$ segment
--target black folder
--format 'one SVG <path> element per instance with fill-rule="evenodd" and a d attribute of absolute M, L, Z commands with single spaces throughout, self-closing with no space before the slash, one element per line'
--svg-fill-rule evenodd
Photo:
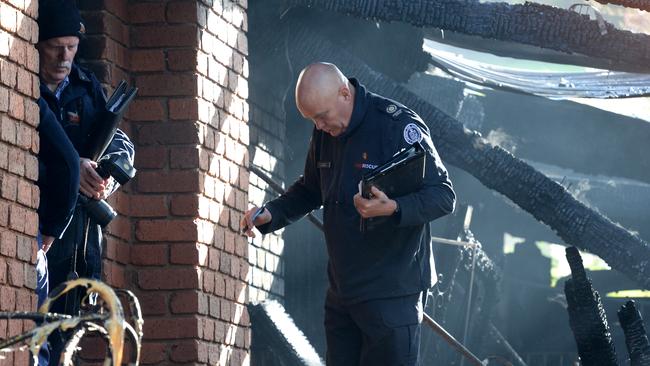
<path fill-rule="evenodd" d="M 99 121 L 94 125 L 94 129 L 89 132 L 85 139 L 85 145 L 81 153 L 82 157 L 90 158 L 91 160 L 95 161 L 101 157 L 111 142 L 125 111 L 134 98 L 137 92 L 137 88 L 128 86 L 126 82 L 122 80 L 117 87 L 106 103 L 105 108 L 100 112 Z"/>
<path fill-rule="evenodd" d="M 398 152 L 387 162 L 367 173 L 363 175 L 360 188 L 362 196 L 367 199 L 371 198 L 371 187 L 375 186 L 386 194 L 390 198 L 396 198 L 416 191 L 421 188 L 423 181 L 425 169 L 425 151 L 418 142 L 409 147 Z M 365 219 L 361 220 L 360 230 L 364 232 L 370 227 L 381 223 L 384 218 L 380 217 Z"/>

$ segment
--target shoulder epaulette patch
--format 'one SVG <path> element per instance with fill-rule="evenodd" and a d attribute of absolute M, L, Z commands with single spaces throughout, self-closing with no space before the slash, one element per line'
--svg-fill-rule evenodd
<path fill-rule="evenodd" d="M 89 77 L 87 75 L 84 70 L 79 69 L 78 72 L 78 73 L 80 80 L 85 81 L 90 81 Z"/>
<path fill-rule="evenodd" d="M 390 103 L 383 108 L 383 111 L 388 114 L 391 115 L 392 118 L 397 120 L 397 117 L 401 115 L 404 111 L 403 108 L 393 103 Z"/>
<path fill-rule="evenodd" d="M 419 127 L 414 123 L 410 123 L 405 126 L 403 133 L 403 136 L 406 142 L 411 145 L 417 142 L 418 143 L 422 141 L 423 137 L 423 135 Z"/>

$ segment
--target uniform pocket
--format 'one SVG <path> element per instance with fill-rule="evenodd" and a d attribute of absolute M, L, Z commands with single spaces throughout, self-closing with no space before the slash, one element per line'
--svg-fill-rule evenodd
<path fill-rule="evenodd" d="M 402 297 L 374 300 L 362 305 L 365 314 L 354 319 L 364 334 L 364 350 L 360 364 L 364 366 L 374 365 L 407 366 L 413 366 L 417 364 L 419 348 L 421 326 L 417 323 L 421 322 L 421 313 L 420 294 L 415 294 Z"/>
<path fill-rule="evenodd" d="M 419 293 L 401 297 L 383 300 L 386 301 L 386 305 L 382 307 L 381 316 L 385 325 L 392 328 L 418 324 L 422 322 L 423 314 L 423 308 L 421 298 L 421 293 Z"/>

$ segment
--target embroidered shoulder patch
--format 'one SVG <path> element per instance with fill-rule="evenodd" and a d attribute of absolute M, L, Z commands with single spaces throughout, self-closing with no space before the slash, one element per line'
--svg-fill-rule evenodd
<path fill-rule="evenodd" d="M 417 125 L 413 123 L 410 123 L 405 126 L 403 133 L 404 138 L 407 143 L 411 145 L 417 142 L 421 142 L 423 137 L 421 132 Z"/>

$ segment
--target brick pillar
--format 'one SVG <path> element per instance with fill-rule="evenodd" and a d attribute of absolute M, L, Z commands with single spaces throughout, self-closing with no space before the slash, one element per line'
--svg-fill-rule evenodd
<path fill-rule="evenodd" d="M 249 364 L 250 324 L 245 305 L 247 301 L 247 280 L 249 273 L 247 239 L 238 234 L 240 218 L 247 207 L 249 178 L 247 147 L 249 143 L 248 110 L 247 18 L 246 13 L 247 1 L 204 1 L 197 3 L 200 42 L 197 54 L 198 88 L 198 116 L 201 132 L 201 141 L 199 149 L 199 167 L 203 177 L 203 187 L 198 206 L 199 242 L 205 244 L 207 252 L 200 264 L 202 276 L 203 293 L 207 295 L 208 313 L 201 319 L 202 337 L 207 346 L 208 364 L 236 365 Z"/>
<path fill-rule="evenodd" d="M 38 136 L 35 129 L 39 119 L 39 110 L 35 101 L 39 94 L 38 79 L 38 55 L 34 46 L 38 38 L 38 27 L 35 21 L 37 10 L 37 0 L 24 0 L 16 1 L 0 0 L 0 208 L 0 311 L 33 311 L 36 307 L 36 298 L 34 291 L 36 284 L 35 268 L 36 238 L 38 227 L 37 209 L 39 200 L 39 190 L 35 185 L 38 175 L 38 165 L 36 155 L 38 151 Z M 32 327 L 31 322 L 13 321 L 0 321 L 0 340 L 16 335 Z M 29 363 L 27 351 L 5 354 L 8 358 L 0 363 L 20 365 Z"/>
<path fill-rule="evenodd" d="M 130 134 L 136 144 L 137 179 L 130 183 L 127 194 L 117 196 L 115 204 L 127 207 L 124 220 L 111 223 L 110 230 L 114 237 L 108 244 L 107 259 L 113 266 L 104 273 L 112 284 L 119 285 L 113 276 L 122 269 L 119 243 L 127 241 L 131 243 L 126 286 L 136 291 L 142 303 L 145 316 L 145 338 L 143 364 L 211 364 L 236 365 L 249 364 L 250 326 L 246 310 L 248 266 L 246 239 L 237 234 L 239 220 L 248 203 L 248 136 L 246 12 L 246 2 L 185 0 L 181 1 L 137 1 L 125 2 L 104 0 L 94 14 L 95 21 L 101 23 L 101 36 L 97 41 L 96 58 L 101 60 L 97 69 L 110 76 L 106 81 L 114 85 L 116 74 L 125 69 L 140 90 L 136 101 L 129 112 Z M 128 19 L 128 40 L 121 42 L 119 38 L 124 19 Z M 126 69 L 120 66 L 121 44 L 126 45 Z M 125 18 L 119 15 L 118 4 L 127 4 Z M 114 257 L 111 253 L 112 242 L 116 245 Z"/>
<path fill-rule="evenodd" d="M 182 50 L 190 53 L 189 60 L 195 58 L 198 40 L 198 26 L 195 22 L 179 24 L 167 17 L 168 2 L 134 2 L 130 3 L 132 44 L 130 54 L 132 73 L 140 90 L 139 97 L 131 112 L 137 133 L 136 166 L 139 170 L 136 191 L 131 200 L 136 229 L 131 258 L 134 272 L 134 286 L 138 291 L 145 313 L 146 354 L 143 362 L 155 364 L 172 364 L 176 362 L 200 362 L 198 344 L 200 336 L 199 318 L 207 311 L 199 306 L 200 287 L 198 228 L 196 222 L 198 199 L 202 187 L 197 158 L 192 159 L 191 155 L 198 156 L 199 128 L 197 107 L 191 105 L 197 94 L 197 77 L 191 69 L 179 70 L 167 61 L 168 57 Z M 183 150 L 188 158 L 182 166 L 172 162 L 172 156 L 177 156 Z M 191 104 L 176 108 L 183 101 Z"/>
<path fill-rule="evenodd" d="M 141 89 L 122 126 L 136 144 L 136 166 L 139 176 L 108 201 L 121 213 L 107 228 L 103 277 L 109 284 L 134 290 L 141 300 L 145 316 L 145 335 L 142 364 L 204 364 L 240 365 L 249 363 L 250 325 L 245 307 L 249 274 L 247 240 L 237 233 L 239 220 L 248 203 L 248 88 L 246 1 L 214 0 L 136 1 L 78 1 L 90 33 L 79 53 L 80 61 L 93 70 L 108 90 L 125 78 Z M 0 0 L 0 123 L 0 172 L 1 176 L 0 203 L 1 256 L 0 271 L 0 310 L 31 310 L 35 308 L 34 243 L 37 221 L 38 191 L 34 185 L 37 175 L 35 127 L 38 119 L 38 108 L 34 101 L 38 91 L 38 57 L 33 45 L 37 39 L 36 0 Z M 12 322 L 0 324 L 0 337 L 15 334 L 30 325 Z M 22 359 L 12 360 L 16 364 L 27 363 Z"/>

